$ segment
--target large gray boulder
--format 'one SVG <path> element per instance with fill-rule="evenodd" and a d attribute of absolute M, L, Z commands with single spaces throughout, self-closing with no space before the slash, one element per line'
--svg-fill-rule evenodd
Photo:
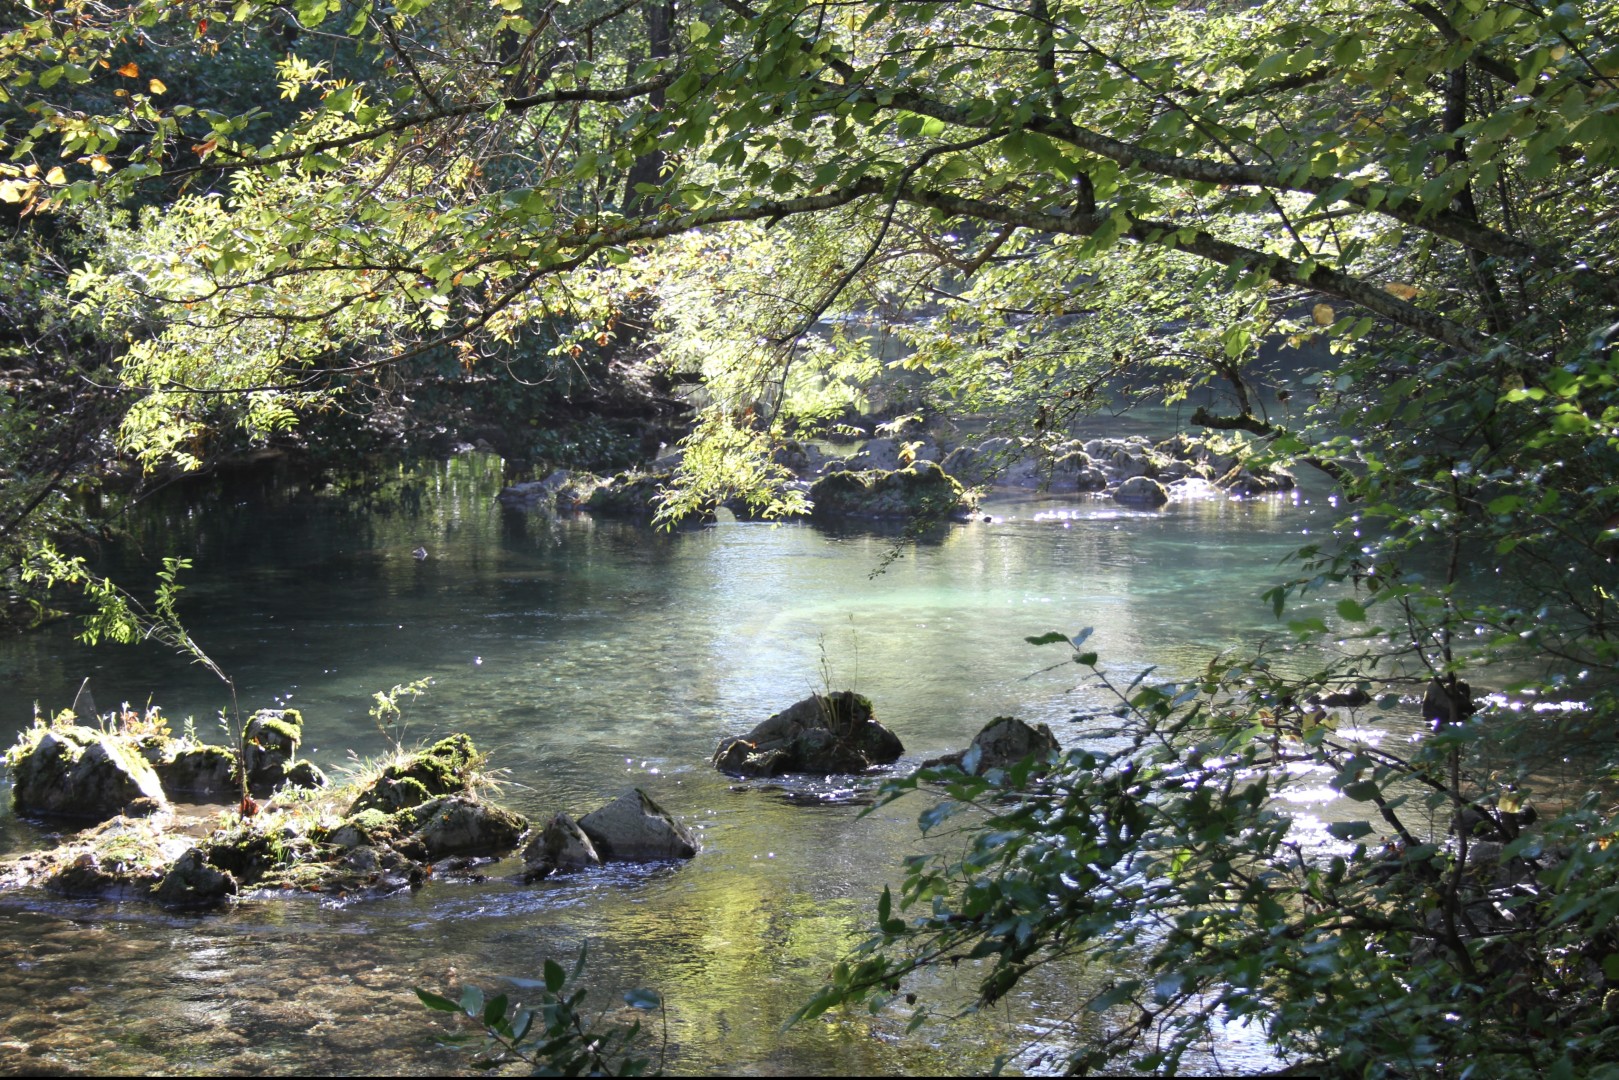
<path fill-rule="evenodd" d="M 762 722 L 745 736 L 724 739 L 713 756 L 713 764 L 723 771 L 741 776 L 766 777 L 792 772 L 820 774 L 858 772 L 897 760 L 905 750 L 897 736 L 875 720 L 869 699 L 847 690 L 825 694 L 814 694 Z"/>
<path fill-rule="evenodd" d="M 132 815 L 149 814 L 168 805 L 158 777 L 132 737 L 104 733 L 86 727 L 61 725 L 48 729 L 32 728 L 5 757 L 12 776 L 14 807 L 19 814 L 38 814 L 100 822 L 126 812 Z"/>
<path fill-rule="evenodd" d="M 497 498 L 502 504 L 512 507 L 555 506 L 556 494 L 573 479 L 566 469 L 555 469 L 542 479 L 512 485 L 504 488 L 498 493 Z"/>
<path fill-rule="evenodd" d="M 656 803 L 642 790 L 637 787 L 613 802 L 579 819 L 578 826 L 602 861 L 655 861 L 694 858 L 701 846 L 692 832 Z"/>
<path fill-rule="evenodd" d="M 875 438 L 867 441 L 859 451 L 847 460 L 846 467 L 851 470 L 872 470 L 891 471 L 899 468 L 903 465 L 900 442 L 890 438 Z"/>

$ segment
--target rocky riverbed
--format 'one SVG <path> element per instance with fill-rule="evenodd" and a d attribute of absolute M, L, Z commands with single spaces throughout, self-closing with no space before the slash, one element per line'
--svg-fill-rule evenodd
<path fill-rule="evenodd" d="M 998 487 L 1102 498 L 1137 507 L 1160 507 L 1175 499 L 1261 495 L 1292 490 L 1297 482 L 1289 471 L 1263 462 L 1242 442 L 1177 435 L 1155 443 L 1143 436 L 1073 440 L 1048 445 L 1025 439 L 995 438 L 945 451 L 930 438 L 908 442 L 890 438 L 868 439 L 847 457 L 830 456 L 816 444 L 789 440 L 774 453 L 777 493 L 801 498 L 811 519 L 940 520 L 964 518 L 975 510 L 981 493 Z M 537 480 L 505 487 L 498 496 L 504 504 L 650 518 L 657 510 L 657 496 L 678 477 L 684 457 L 678 449 L 640 468 L 605 477 L 558 469 Z M 749 514 L 749 506 L 739 502 L 726 506 L 741 517 Z"/>

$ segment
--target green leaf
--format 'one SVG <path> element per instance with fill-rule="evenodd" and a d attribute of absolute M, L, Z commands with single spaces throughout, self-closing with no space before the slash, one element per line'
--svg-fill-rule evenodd
<path fill-rule="evenodd" d="M 1049 632 L 1043 635 L 1027 637 L 1024 639 L 1027 643 L 1038 646 L 1052 644 L 1069 642 L 1068 636 L 1059 632 Z"/>
<path fill-rule="evenodd" d="M 1347 841 L 1355 840 L 1368 835 L 1374 831 L 1372 826 L 1368 823 L 1363 821 L 1351 821 L 1349 822 L 1332 822 L 1327 825 L 1326 830 L 1330 835 L 1337 839 Z"/>
<path fill-rule="evenodd" d="M 563 968 L 553 960 L 548 958 L 544 963 L 543 976 L 545 987 L 551 994 L 560 994 L 567 982 L 567 975 Z"/>
<path fill-rule="evenodd" d="M 1345 620 L 1359 622 L 1366 620 L 1366 611 L 1360 603 L 1345 597 L 1337 602 L 1336 609 L 1339 616 Z"/>
<path fill-rule="evenodd" d="M 456 1003 L 440 995 L 417 987 L 415 992 L 422 1004 L 428 1008 L 437 1011 L 456 1013 L 462 1012 L 461 1007 Z"/>
<path fill-rule="evenodd" d="M 1142 984 L 1137 980 L 1125 980 L 1114 985 L 1086 1003 L 1085 1008 L 1089 1012 L 1100 1013 L 1131 1000 Z"/>
<path fill-rule="evenodd" d="M 482 1021 L 485 1026 L 494 1026 L 505 1021 L 508 1004 L 507 994 L 500 994 L 485 1001 L 482 1011 Z"/>
<path fill-rule="evenodd" d="M 1345 797 L 1358 801 L 1371 801 L 1380 795 L 1381 789 L 1378 784 L 1372 781 L 1367 780 L 1346 784 L 1340 789 Z"/>

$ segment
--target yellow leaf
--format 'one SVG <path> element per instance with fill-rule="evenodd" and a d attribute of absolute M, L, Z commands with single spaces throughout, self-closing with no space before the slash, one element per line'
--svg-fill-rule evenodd
<path fill-rule="evenodd" d="M 155 78 L 150 80 L 149 87 L 151 93 L 155 95 L 159 95 L 166 92 L 167 86 L 160 80 Z"/>
<path fill-rule="evenodd" d="M 0 183 L 0 200 L 9 203 L 17 203 L 22 201 L 27 185 L 20 181 L 6 181 Z"/>
<path fill-rule="evenodd" d="M 1319 303 L 1314 306 L 1312 313 L 1313 321 L 1320 326 L 1330 326 L 1335 320 L 1335 312 L 1332 306 L 1325 303 Z"/>
<path fill-rule="evenodd" d="M 53 167 L 47 174 L 45 178 L 47 183 L 57 185 L 66 183 L 66 178 L 62 167 Z"/>
<path fill-rule="evenodd" d="M 118 74 L 131 79 L 139 76 L 139 69 L 137 64 L 133 62 L 129 62 L 118 69 Z"/>
<path fill-rule="evenodd" d="M 1414 286 L 1403 283 L 1386 283 L 1383 287 L 1386 292 L 1402 300 L 1410 300 L 1421 294 L 1421 290 Z"/>
<path fill-rule="evenodd" d="M 88 159 L 93 172 L 98 173 L 104 173 L 112 171 L 112 167 L 105 156 L 101 154 L 97 154 Z"/>

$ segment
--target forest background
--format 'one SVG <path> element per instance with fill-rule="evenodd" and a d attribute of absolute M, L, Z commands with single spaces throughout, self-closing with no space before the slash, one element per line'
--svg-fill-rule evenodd
<path fill-rule="evenodd" d="M 1252 1018 L 1286 1054 L 1349 1074 L 1611 1074 L 1619 1057 L 1619 853 L 1611 789 L 1619 398 L 1616 162 L 1619 158 L 1619 18 L 1609 4 L 1423 0 L 1089 5 L 1033 0 L 986 3 L 625 2 L 19 2 L 0 3 L 0 199 L 6 209 L 0 543 L 17 604 L 62 567 L 53 545 L 102 531 L 131 478 L 172 476 L 275 445 L 352 462 L 371 450 L 490 434 L 510 456 L 560 465 L 629 461 L 676 384 L 701 381 L 686 455 L 663 504 L 668 520 L 741 496 L 767 515 L 800 509 L 770 453 L 783 439 L 826 431 L 886 376 L 865 326 L 901 340 L 935 415 L 981 417 L 1053 446 L 1080 410 L 1215 390 L 1226 404 L 1191 417 L 1269 460 L 1323 470 L 1339 485 L 1345 520 L 1280 573 L 1270 602 L 1317 667 L 1277 674 L 1264 654 L 1224 653 L 1187 685 L 1117 688 L 1129 750 L 964 780 L 924 825 L 976 801 L 990 814 L 963 856 L 909 864 L 901 896 L 883 896 L 872 938 L 807 1009 L 896 995 L 913 969 L 969 958 L 983 961 L 982 1003 L 995 1002 L 1031 967 L 1072 956 L 1134 970 L 1075 1008 L 1111 1018 L 1070 1064 L 1171 1070 L 1214 1023 Z M 1367 820 L 1336 827 L 1357 853 L 1325 860 L 1296 847 L 1274 802 L 1303 764 L 1324 765 Z M 1398 754 L 1340 737 L 1318 703 L 1356 690 L 1389 712 L 1421 710 L 1432 735 Z M 1287 617 L 1296 597 L 1345 583 L 1334 621 Z M 1105 680 L 1081 633 L 1040 638 Z M 1580 782 L 1547 787 L 1543 766 L 1556 757 L 1584 763 Z M 1277 366 L 1278 345 L 1325 352 L 1315 369 Z"/>

